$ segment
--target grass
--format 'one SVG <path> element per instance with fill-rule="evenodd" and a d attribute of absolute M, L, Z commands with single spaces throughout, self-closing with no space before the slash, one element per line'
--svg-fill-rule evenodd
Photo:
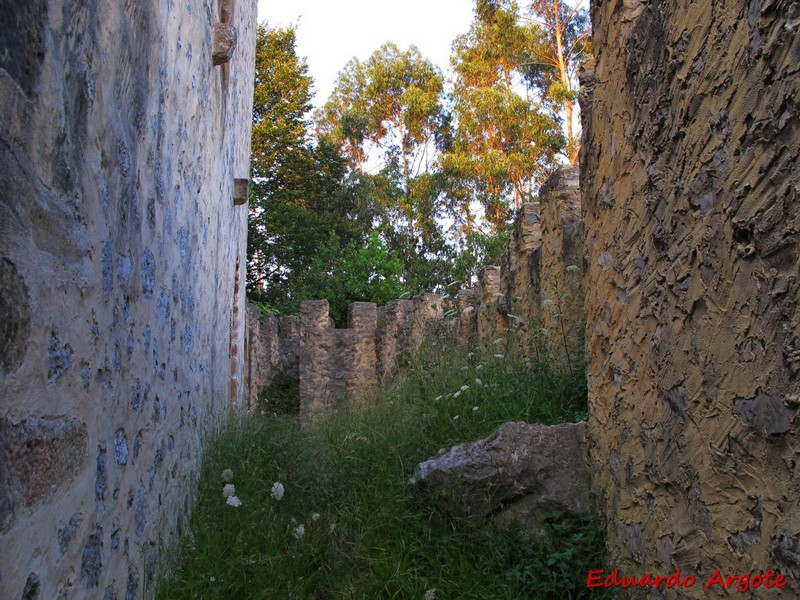
<path fill-rule="evenodd" d="M 496 347 L 485 353 L 470 353 L 444 341 L 429 343 L 398 379 L 369 406 L 358 411 L 340 410 L 316 425 L 301 427 L 293 416 L 248 417 L 232 422 L 207 452 L 191 524 L 193 536 L 186 539 L 173 571 L 159 583 L 158 599 L 419 599 L 493 600 L 603 597 L 584 587 L 588 570 L 603 566 L 603 539 L 591 517 L 552 517 L 551 535 L 535 539 L 516 530 L 497 530 L 484 518 L 455 518 L 443 513 L 406 484 L 415 466 L 444 447 L 486 436 L 502 423 L 515 419 L 551 423 L 585 418 L 586 404 L 582 373 L 571 373 L 540 364 L 527 366 Z M 223 497 L 221 472 L 231 468 L 240 508 L 227 506 Z M 270 494 L 274 481 L 282 482 L 286 493 L 279 501 Z"/>

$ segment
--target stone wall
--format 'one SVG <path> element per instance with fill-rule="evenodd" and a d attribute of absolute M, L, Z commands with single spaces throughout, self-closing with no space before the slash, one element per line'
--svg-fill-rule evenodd
<path fill-rule="evenodd" d="M 299 378 L 298 365 L 299 330 L 295 318 L 290 316 L 279 318 L 271 313 L 263 312 L 255 305 L 248 303 L 246 308 L 245 345 L 244 402 L 248 410 L 252 411 L 256 409 L 260 400 L 278 374 L 283 374 L 295 380 Z"/>
<path fill-rule="evenodd" d="M 583 235 L 577 168 L 568 166 L 555 173 L 542 188 L 539 203 L 525 205 L 514 226 L 509 246 L 501 265 L 485 267 L 474 287 L 443 296 L 428 293 L 410 300 L 395 300 L 378 309 L 373 303 L 355 303 L 350 306 L 347 329 L 335 329 L 328 313 L 328 303 L 324 299 L 302 303 L 299 333 L 294 323 L 279 327 L 273 315 L 263 315 L 254 307 L 248 307 L 247 393 L 251 408 L 279 372 L 299 379 L 301 413 L 313 413 L 349 400 L 367 398 L 378 386 L 390 383 L 400 364 L 418 349 L 428 331 L 443 323 L 456 329 L 461 339 L 500 352 L 504 347 L 500 342 L 522 343 L 525 351 L 532 352 L 534 344 L 548 343 L 555 358 L 576 367 L 583 351 Z"/>
<path fill-rule="evenodd" d="M 119 2 L 34 0 L 21 2 L 0 1 L 0 357 L 0 598 L 152 598 L 158 566 L 184 527 L 191 506 L 205 438 L 240 401 L 243 286 L 246 227 L 246 200 L 254 55 L 255 1 Z M 234 28 L 239 42 L 231 47 Z"/>
<path fill-rule="evenodd" d="M 459 296 L 462 336 L 473 330 L 479 343 L 484 346 L 493 345 L 498 338 L 513 338 L 524 353 L 535 352 L 534 346 L 547 347 L 555 359 L 576 364 L 583 352 L 583 300 L 584 234 L 582 222 L 578 168 L 564 165 L 550 177 L 539 190 L 539 202 L 524 205 L 512 229 L 509 245 L 500 266 L 488 266 L 482 271 L 473 289 L 463 290 Z"/>
<path fill-rule="evenodd" d="M 443 316 L 441 295 L 427 294 L 411 301 L 401 300 L 389 302 L 386 307 L 378 310 L 374 302 L 357 302 L 350 305 L 348 312 L 348 328 L 336 329 L 328 314 L 328 300 L 307 301 L 302 303 L 301 312 L 298 356 L 299 360 L 300 408 L 303 414 L 314 414 L 347 402 L 365 401 L 381 384 L 388 384 L 396 372 L 401 361 L 422 343 L 425 331 L 435 322 L 441 321 Z"/>
<path fill-rule="evenodd" d="M 592 10 L 595 63 L 584 75 L 582 178 L 587 239 L 587 346 L 590 411 L 590 452 L 602 511 L 607 515 L 610 566 L 630 574 L 685 572 L 698 577 L 697 586 L 663 592 L 665 597 L 706 597 L 703 584 L 717 568 L 727 575 L 780 570 L 791 583 L 785 591 L 769 590 L 770 597 L 796 597 L 800 580 L 800 495 L 799 460 L 800 350 L 798 231 L 800 212 L 800 13 L 797 1 L 723 2 L 595 2 Z"/>

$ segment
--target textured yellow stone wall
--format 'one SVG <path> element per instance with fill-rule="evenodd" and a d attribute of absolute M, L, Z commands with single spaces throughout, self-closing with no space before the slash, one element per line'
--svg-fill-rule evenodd
<path fill-rule="evenodd" d="M 800 175 L 800 5 L 793 1 L 679 2 L 674 0 L 646 3 L 631 0 L 620 2 L 596 1 L 592 9 L 595 63 L 584 77 L 584 142 L 582 165 L 587 252 L 586 290 L 590 452 L 601 509 L 607 516 L 611 566 L 631 574 L 688 572 L 704 582 L 716 568 L 729 575 L 770 569 L 782 571 L 790 581 L 790 591 L 770 590 L 770 597 L 796 597 L 800 592 L 800 475 L 798 352 L 800 347 L 798 242 Z M 691 588 L 666 591 L 666 597 L 708 597 L 711 593 L 699 583 Z"/>

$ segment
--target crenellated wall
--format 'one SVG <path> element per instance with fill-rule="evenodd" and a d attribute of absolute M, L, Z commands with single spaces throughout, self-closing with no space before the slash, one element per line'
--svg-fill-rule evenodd
<path fill-rule="evenodd" d="M 0 599 L 151 598 L 159 565 L 173 547 L 188 519 L 206 439 L 241 401 L 244 283 L 247 187 L 255 36 L 255 1 L 123 2 L 33 0 L 24 2 L 0 1 L 0 358 Z"/>
<path fill-rule="evenodd" d="M 564 166 L 541 188 L 540 203 L 525 205 L 515 224 L 508 249 L 501 266 L 486 266 L 473 288 L 458 291 L 453 298 L 429 293 L 409 300 L 394 300 L 379 308 L 372 303 L 355 303 L 350 306 L 347 329 L 335 329 L 328 314 L 328 303 L 324 299 L 302 303 L 299 331 L 290 334 L 272 315 L 263 315 L 254 307 L 248 307 L 248 393 L 251 408 L 279 372 L 299 379 L 301 413 L 313 413 L 347 401 L 367 398 L 378 386 L 390 383 L 400 364 L 417 350 L 427 332 L 443 324 L 456 330 L 462 340 L 500 351 L 497 339 L 524 343 L 527 350 L 546 337 L 556 359 L 577 364 L 583 349 L 582 230 L 577 168 Z M 542 336 L 543 327 L 550 330 Z"/>
<path fill-rule="evenodd" d="M 800 418 L 800 362 L 800 266 L 798 251 L 800 195 L 800 5 L 792 0 L 719 2 L 666 0 L 658 2 L 595 2 L 592 8 L 595 60 L 583 77 L 584 148 L 581 160 L 587 252 L 586 292 L 590 451 L 601 510 L 607 517 L 609 566 L 628 574 L 684 572 L 698 577 L 695 587 L 658 592 L 669 599 L 723 595 L 703 587 L 716 568 L 726 575 L 780 570 L 790 582 L 786 590 L 763 590 L 773 598 L 796 598 L 800 581 Z"/>

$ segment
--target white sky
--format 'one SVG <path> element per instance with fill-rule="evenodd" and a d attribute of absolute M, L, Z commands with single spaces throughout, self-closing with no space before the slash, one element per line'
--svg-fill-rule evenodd
<path fill-rule="evenodd" d="M 437 65 L 444 74 L 448 75 L 451 44 L 455 37 L 468 31 L 473 18 L 474 0 L 258 0 L 258 19 L 260 23 L 266 21 L 272 26 L 298 25 L 296 49 L 298 55 L 306 58 L 316 94 L 312 101 L 315 106 L 321 106 L 328 98 L 337 75 L 352 57 L 365 60 L 384 43 L 390 41 L 405 49 L 413 43 L 425 58 Z"/>

